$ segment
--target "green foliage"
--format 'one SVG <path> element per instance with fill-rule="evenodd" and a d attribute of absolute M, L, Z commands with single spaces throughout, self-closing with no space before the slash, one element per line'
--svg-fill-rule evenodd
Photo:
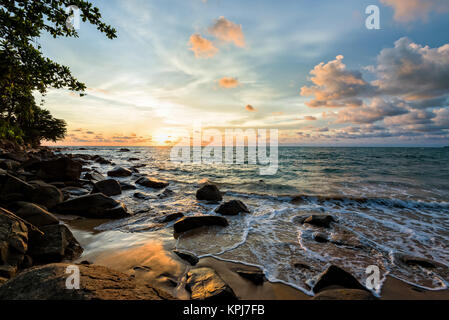
<path fill-rule="evenodd" d="M 44 96 L 49 88 L 65 88 L 83 94 L 86 86 L 73 77 L 68 67 L 59 64 L 43 56 L 40 45 L 34 40 L 40 37 L 42 32 L 47 32 L 55 38 L 60 37 L 79 37 L 75 29 L 67 27 L 66 23 L 68 16 L 65 9 L 69 6 L 74 5 L 80 9 L 82 21 L 96 25 L 99 31 L 105 33 L 108 38 L 112 39 L 116 37 L 116 30 L 102 22 L 99 10 L 87 1 L 79 0 L 0 0 L 0 125 L 1 135 L 16 137 L 19 139 L 23 138 L 25 142 L 38 143 L 40 139 L 58 140 L 63 138 L 66 131 L 64 121 L 53 118 L 48 111 L 37 107 L 33 93 L 37 92 Z"/>

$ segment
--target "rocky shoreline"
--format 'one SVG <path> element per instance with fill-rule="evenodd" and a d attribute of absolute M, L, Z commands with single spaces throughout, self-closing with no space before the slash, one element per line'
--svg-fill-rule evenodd
<path fill-rule="evenodd" d="M 133 216 L 124 204 L 111 198 L 125 190 L 138 189 L 134 184 L 126 184 L 113 178 L 135 176 L 135 184 L 162 191 L 160 197 L 170 196 L 169 183 L 156 178 L 139 175 L 137 166 L 129 168 L 118 167 L 107 172 L 108 178 L 97 171 L 83 166 L 88 163 L 114 165 L 110 161 L 101 157 L 81 154 L 61 155 L 46 147 L 26 148 L 4 141 L 0 142 L 0 299 L 104 299 L 108 300 L 177 299 L 168 290 L 140 280 L 134 276 L 84 261 L 79 264 L 82 286 L 81 290 L 67 290 L 65 286 L 67 276 L 65 269 L 82 255 L 83 249 L 66 224 L 57 217 L 64 216 L 76 216 L 85 219 L 119 219 Z M 213 266 L 203 266 L 198 258 L 186 252 L 173 251 L 173 256 L 186 266 L 185 273 L 180 281 L 170 279 L 172 287 L 181 287 L 188 294 L 187 299 L 202 300 L 232 300 L 242 298 L 217 272 Z M 202 227 L 214 226 L 225 227 L 229 224 L 225 216 L 251 213 L 245 204 L 238 200 L 223 202 L 223 196 L 216 185 L 205 183 L 196 193 L 196 200 L 220 203 L 216 211 L 218 215 L 207 215 L 185 216 L 181 213 L 166 214 L 159 219 L 160 224 L 173 223 L 174 235 Z M 313 289 L 315 296 L 311 299 L 366 300 L 377 299 L 349 273 L 336 266 L 330 266 L 317 280 Z M 233 271 L 242 282 L 249 282 L 255 289 L 267 282 L 262 271 L 256 268 L 241 268 Z M 314 225 L 324 230 L 337 222 L 332 216 L 301 216 L 297 223 Z M 330 241 L 325 235 L 316 233 L 316 241 Z M 145 200 L 145 195 L 135 191 L 133 197 Z M 431 261 L 416 261 L 412 259 L 414 263 L 427 264 Z M 131 150 L 121 149 L 125 154 Z"/>

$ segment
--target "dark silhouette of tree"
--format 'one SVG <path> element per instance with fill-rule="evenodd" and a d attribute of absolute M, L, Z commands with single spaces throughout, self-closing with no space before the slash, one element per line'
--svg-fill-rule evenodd
<path fill-rule="evenodd" d="M 68 16 L 66 9 L 70 6 L 76 6 L 80 11 L 80 17 L 83 22 L 88 22 L 96 26 L 98 30 L 111 39 L 116 38 L 116 30 L 102 21 L 100 11 L 87 1 L 79 0 L 0 0 L 0 137 L 17 140 L 17 141 L 36 144 L 42 139 L 55 141 L 63 138 L 66 132 L 66 126 L 64 121 L 53 118 L 50 113 L 37 105 L 33 93 L 39 93 L 44 96 L 49 88 L 64 88 L 78 93 L 82 96 L 86 88 L 85 84 L 77 80 L 71 73 L 69 68 L 43 56 L 40 45 L 36 41 L 44 31 L 55 37 L 78 37 L 78 32 L 67 23 Z"/>

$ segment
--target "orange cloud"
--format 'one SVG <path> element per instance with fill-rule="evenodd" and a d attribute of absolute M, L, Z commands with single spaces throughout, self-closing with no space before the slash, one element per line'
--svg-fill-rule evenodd
<path fill-rule="evenodd" d="M 211 58 L 217 54 L 219 50 L 219 49 L 214 46 L 212 42 L 207 39 L 203 38 L 200 34 L 193 34 L 190 38 L 189 42 L 191 46 L 190 51 L 191 49 L 194 53 L 196 58 Z"/>
<path fill-rule="evenodd" d="M 247 105 L 245 108 L 247 111 L 252 112 L 256 112 L 257 110 L 251 105 Z"/>
<path fill-rule="evenodd" d="M 209 33 L 213 35 L 220 40 L 226 42 L 230 42 L 234 43 L 238 47 L 245 47 L 245 38 L 242 30 L 242 26 L 234 23 L 221 16 L 220 18 L 216 20 L 213 26 L 208 29 Z"/>
<path fill-rule="evenodd" d="M 304 120 L 312 121 L 316 121 L 318 119 L 316 117 L 312 116 L 306 116 L 305 115 Z"/>
<path fill-rule="evenodd" d="M 393 8 L 395 12 L 394 19 L 401 22 L 408 22 L 419 19 L 426 20 L 430 12 L 434 11 L 439 13 L 449 10 L 449 4 L 447 1 L 437 0 L 381 0 L 381 4 L 382 3 Z"/>
<path fill-rule="evenodd" d="M 230 88 L 235 88 L 240 85 L 239 81 L 237 79 L 230 77 L 224 77 L 219 80 L 219 85 L 220 87 L 229 89 Z"/>

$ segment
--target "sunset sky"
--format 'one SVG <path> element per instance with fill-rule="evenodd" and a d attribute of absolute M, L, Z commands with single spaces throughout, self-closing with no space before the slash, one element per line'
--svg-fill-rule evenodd
<path fill-rule="evenodd" d="M 360 146 L 375 145 L 434 146 L 449 145 L 449 1 L 427 0 L 327 0 L 315 1 L 305 0 L 279 1 L 257 0 L 93 0 L 106 21 L 118 30 L 118 38 L 110 41 L 89 24 L 81 24 L 79 39 L 54 39 L 45 34 L 39 41 L 46 55 L 58 62 L 69 66 L 76 77 L 87 84 L 87 96 L 82 97 L 63 90 L 52 90 L 46 97 L 46 107 L 58 118 L 64 118 L 68 124 L 68 137 L 58 145 L 163 145 L 177 142 L 183 129 L 190 128 L 199 120 L 205 128 L 279 129 L 280 143 L 286 145 Z M 380 9 L 380 30 L 368 30 L 365 26 L 367 5 L 377 5 Z"/>

